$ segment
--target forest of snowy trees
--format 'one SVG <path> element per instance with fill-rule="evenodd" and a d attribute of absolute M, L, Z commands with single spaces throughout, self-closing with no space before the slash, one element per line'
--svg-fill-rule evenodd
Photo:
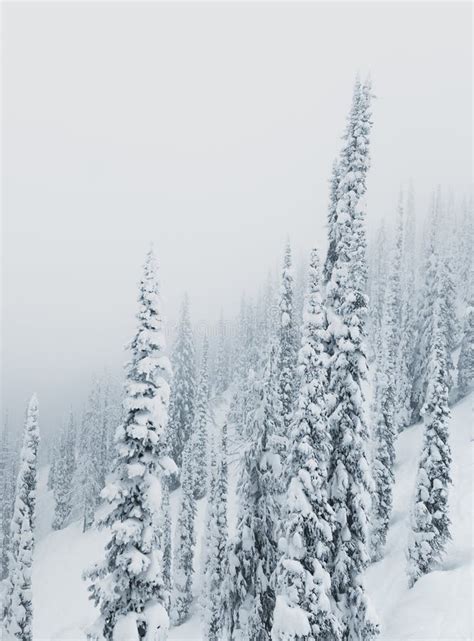
<path fill-rule="evenodd" d="M 406 429 L 422 419 L 424 432 L 411 508 L 410 536 L 406 544 L 406 583 L 411 586 L 438 566 L 451 536 L 449 504 L 451 477 L 450 408 L 474 388 L 473 204 L 435 187 L 427 216 L 416 211 L 415 186 L 405 186 L 387 219 L 368 237 L 365 210 L 372 126 L 372 85 L 356 80 L 341 149 L 329 181 L 327 239 L 315 238 L 309 257 L 295 257 L 289 240 L 283 248 L 280 273 L 271 272 L 255 300 L 243 296 L 237 319 L 218 318 L 212 330 L 200 337 L 193 328 L 190 300 L 184 297 L 174 344 L 167 350 L 157 254 L 148 251 L 139 285 L 136 330 L 130 343 L 124 385 L 109 373 L 94 377 L 81 414 L 71 410 L 58 430 L 41 447 L 49 468 L 47 484 L 54 500 L 53 530 L 60 530 L 79 520 L 83 532 L 97 527 L 106 531 L 106 547 L 94 567 L 84 567 L 84 580 L 97 611 L 97 621 L 86 632 L 93 641 L 165 641 L 171 626 L 179 626 L 198 610 L 206 641 L 369 641 L 379 635 L 379 625 L 364 584 L 363 571 L 383 557 L 392 514 L 396 438 Z M 35 536 L 40 407 L 34 395 L 28 404 L 21 444 L 6 417 L 0 441 L 0 578 L 3 582 L 2 618 L 7 640 L 33 641 L 32 570 Z M 206 504 L 203 541 L 197 526 L 197 505 Z M 215 404 L 224 400 L 227 410 L 222 423 L 215 422 Z M 179 495 L 179 513 L 171 513 L 170 496 Z M 237 475 L 235 498 L 231 494 L 231 471 Z M 199 599 L 192 587 L 200 580 Z"/>

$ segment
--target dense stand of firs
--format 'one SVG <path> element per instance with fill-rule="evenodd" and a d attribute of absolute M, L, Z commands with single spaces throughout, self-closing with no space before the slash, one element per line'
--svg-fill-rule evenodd
<path fill-rule="evenodd" d="M 407 557 L 407 580 L 410 586 L 439 563 L 450 538 L 449 493 L 450 480 L 449 407 L 474 388 L 473 202 L 458 202 L 436 190 L 424 225 L 417 225 L 415 189 L 411 184 L 390 208 L 393 214 L 367 239 L 365 215 L 372 123 L 370 83 L 357 80 L 341 149 L 331 171 L 327 225 L 327 252 L 321 264 L 317 248 L 302 260 L 285 244 L 280 274 L 270 273 L 255 301 L 243 296 L 238 319 L 228 321 L 221 312 L 215 328 L 197 342 L 188 297 L 184 299 L 170 363 L 167 356 L 156 260 L 152 250 L 147 255 L 138 294 L 137 330 L 132 340 L 123 390 L 110 374 L 95 376 L 81 414 L 72 410 L 46 444 L 49 461 L 48 486 L 55 503 L 52 528 L 59 530 L 79 521 L 83 530 L 98 526 L 106 529 L 107 541 L 102 560 L 84 572 L 99 618 L 86 634 L 95 641 L 165 641 L 170 625 L 178 625 L 199 612 L 206 641 L 371 641 L 380 631 L 364 587 L 363 574 L 368 564 L 383 558 L 391 516 L 397 434 L 422 419 L 424 434 L 413 495 Z M 31 575 L 33 561 L 38 435 L 38 405 L 34 396 L 28 406 L 22 444 L 5 416 L 0 442 L 0 579 L 5 579 L 4 626 L 10 637 L 30 641 L 33 622 Z M 202 534 L 195 517 L 200 509 L 206 525 Z M 371 387 L 371 403 L 364 397 Z"/>

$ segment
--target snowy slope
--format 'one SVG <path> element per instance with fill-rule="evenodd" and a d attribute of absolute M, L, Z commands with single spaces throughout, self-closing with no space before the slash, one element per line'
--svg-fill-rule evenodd
<path fill-rule="evenodd" d="M 466 640 L 472 638 L 471 603 L 472 562 L 471 551 L 471 510 L 472 498 L 470 445 L 473 411 L 473 395 L 453 408 L 451 426 L 451 444 L 453 455 L 453 485 L 451 495 L 451 510 L 453 539 L 446 558 L 439 570 L 421 579 L 412 590 L 408 590 L 405 569 L 405 554 L 408 516 L 422 434 L 422 425 L 414 426 L 402 434 L 398 439 L 394 514 L 389 534 L 385 558 L 366 571 L 366 584 L 381 623 L 383 640 Z M 46 528 L 52 517 L 52 503 L 50 494 L 46 492 L 47 470 L 43 470 L 40 479 L 39 509 L 41 513 L 33 579 L 34 595 L 34 640 L 85 639 L 84 631 L 93 621 L 96 615 L 87 597 L 86 585 L 80 577 L 84 569 L 100 558 L 106 534 L 93 531 L 82 534 L 80 524 L 75 523 L 56 533 Z M 195 585 L 196 601 L 192 618 L 181 626 L 171 630 L 170 641 L 201 641 L 198 607 L 200 577 L 196 575 Z M 198 552 L 196 562 L 198 568 L 205 515 L 205 499 L 198 505 Z M 222 425 L 228 406 L 228 397 L 214 407 L 213 417 L 216 425 Z M 178 490 L 172 494 L 172 510 L 176 514 L 180 498 Z M 231 492 L 235 495 L 236 467 L 233 463 L 230 482 Z M 231 521 L 235 520 L 235 500 L 231 501 Z"/>
<path fill-rule="evenodd" d="M 410 591 L 407 585 L 405 553 L 408 535 L 409 513 L 416 474 L 418 456 L 422 442 L 422 425 L 413 426 L 400 435 L 397 445 L 396 480 L 394 491 L 394 510 L 384 558 L 366 571 L 366 584 L 381 624 L 382 631 L 381 640 L 410 639 L 419 641 L 472 639 L 472 499 L 472 462 L 473 394 L 453 408 L 450 426 L 450 443 L 453 457 L 452 476 L 453 484 L 450 495 L 450 514 L 452 522 L 452 539 L 445 559 L 438 570 L 421 578 Z"/>

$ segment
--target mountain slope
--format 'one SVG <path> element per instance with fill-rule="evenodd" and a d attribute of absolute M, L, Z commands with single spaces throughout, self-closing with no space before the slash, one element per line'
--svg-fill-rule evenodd
<path fill-rule="evenodd" d="M 394 494 L 394 512 L 388 538 L 385 557 L 366 571 L 365 581 L 381 624 L 381 640 L 456 640 L 472 638 L 471 602 L 472 568 L 471 543 L 471 513 L 472 497 L 470 444 L 473 412 L 473 399 L 472 395 L 453 408 L 450 429 L 453 458 L 453 485 L 450 498 L 453 540 L 449 546 L 447 556 L 439 569 L 423 578 L 410 591 L 407 585 L 405 553 L 408 532 L 409 512 L 422 436 L 422 425 L 413 426 L 400 435 L 397 444 L 396 480 Z M 100 557 L 106 537 L 103 532 L 89 531 L 83 535 L 79 522 L 57 532 L 47 531 L 52 518 L 52 500 L 46 489 L 46 470 L 42 470 L 40 481 L 39 510 L 41 514 L 33 578 L 34 600 L 34 641 L 73 639 L 85 639 L 84 631 L 97 616 L 87 597 L 86 583 L 81 579 L 82 571 Z M 171 631 L 170 641 L 201 641 L 197 598 L 192 619 Z M 196 563 L 198 569 L 206 503 L 204 498 L 198 505 L 198 551 Z M 225 419 L 228 399 L 214 408 L 214 424 L 221 425 Z M 172 509 L 175 515 L 179 507 L 180 492 L 172 494 Z M 196 573 L 195 593 L 198 598 L 200 578 Z M 230 512 L 235 516 L 235 499 L 231 498 Z M 230 487 L 235 488 L 235 464 Z"/>

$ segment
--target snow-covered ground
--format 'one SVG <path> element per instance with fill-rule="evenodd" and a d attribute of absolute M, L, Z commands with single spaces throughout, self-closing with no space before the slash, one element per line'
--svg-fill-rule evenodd
<path fill-rule="evenodd" d="M 422 425 L 413 426 L 400 435 L 397 445 L 396 479 L 394 491 L 394 509 L 384 557 L 381 561 L 371 566 L 366 573 L 366 585 L 379 618 L 382 630 L 381 638 L 385 640 L 407 639 L 429 641 L 442 639 L 444 641 L 473 639 L 472 598 L 472 458 L 474 399 L 472 394 L 452 409 L 452 417 L 450 425 L 450 443 L 453 457 L 452 472 L 453 484 L 450 495 L 450 508 L 452 540 L 448 548 L 447 554 L 439 569 L 421 578 L 412 589 L 408 589 L 405 554 L 408 536 L 409 514 L 417 469 L 417 461 L 422 441 Z"/>
<path fill-rule="evenodd" d="M 472 558 L 471 539 L 472 529 L 471 432 L 473 421 L 473 395 L 453 408 L 451 424 L 451 444 L 453 455 L 453 485 L 450 497 L 453 539 L 441 568 L 421 579 L 410 591 L 407 586 L 405 554 L 409 511 L 422 435 L 421 424 L 407 430 L 398 439 L 394 512 L 384 559 L 370 567 L 366 573 L 366 584 L 381 624 L 381 640 L 472 640 Z M 33 579 L 34 605 L 34 641 L 85 639 L 84 631 L 97 615 L 87 597 L 86 585 L 81 578 L 83 570 L 101 556 L 106 534 L 92 531 L 83 534 L 79 522 L 53 533 L 48 526 L 52 518 L 52 503 L 50 494 L 46 490 L 46 470 L 42 470 L 40 484 L 38 538 Z M 171 641 L 201 641 L 201 635 L 198 611 L 199 577 L 197 573 L 195 582 L 196 604 L 192 618 L 181 626 L 172 630 L 170 636 Z M 205 515 L 205 499 L 198 506 L 197 538 L 198 544 L 198 567 Z M 213 408 L 215 424 L 222 425 L 229 402 L 226 398 Z M 172 495 L 172 510 L 177 511 L 180 499 L 179 490 Z M 230 486 L 234 495 L 236 471 L 234 465 Z M 231 500 L 231 521 L 235 520 L 235 501 Z"/>

